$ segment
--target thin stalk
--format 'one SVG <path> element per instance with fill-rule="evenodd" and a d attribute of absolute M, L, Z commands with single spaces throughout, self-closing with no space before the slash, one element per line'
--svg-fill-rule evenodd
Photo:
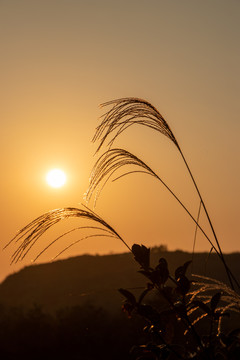
<path fill-rule="evenodd" d="M 145 170 L 141 172 L 145 172 L 159 180 L 174 197 L 191 218 L 204 235 L 213 248 L 216 252 L 220 258 L 223 263 L 223 256 L 217 248 L 212 242 L 205 232 L 189 211 L 182 202 L 169 187 L 150 167 L 137 157 L 131 153 L 125 150 L 121 149 L 110 149 L 105 152 L 98 160 L 95 165 L 93 170 L 89 188 L 87 195 L 89 201 L 93 192 L 106 175 L 107 179 L 104 183 L 103 187 L 109 179 L 117 170 L 123 166 L 128 165 L 135 165 L 139 166 Z M 127 174 L 137 172 L 139 171 L 132 171 L 118 177 L 115 180 Z"/>
<path fill-rule="evenodd" d="M 225 261 L 225 259 L 222 252 L 221 247 L 216 234 L 209 215 L 206 207 L 202 197 L 195 180 L 190 169 L 186 160 L 179 146 L 179 150 L 183 160 L 186 166 L 190 176 L 192 180 L 199 197 L 202 205 L 204 209 L 206 215 L 214 237 L 219 251 L 220 256 L 226 271 L 230 284 L 233 290 L 234 290 L 234 286 L 232 280 L 232 275 Z M 239 288 L 240 288 L 240 287 L 239 283 L 235 280 L 236 282 Z"/>
<path fill-rule="evenodd" d="M 214 245 L 210 239 L 202 228 L 199 224 L 198 222 L 193 216 L 190 212 L 182 202 L 168 186 L 157 174 L 155 174 L 157 179 L 163 184 L 166 188 L 174 197 L 177 201 L 187 213 L 194 222 L 199 229 L 203 234 L 209 242 L 213 248 L 220 257 L 221 258 L 220 252 L 218 250 Z"/>
<path fill-rule="evenodd" d="M 177 201 L 187 213 L 194 222 L 198 228 L 206 238 L 219 257 L 223 263 L 227 274 L 229 279 L 230 284 L 233 290 L 234 290 L 234 285 L 233 287 L 232 278 L 240 289 L 240 286 L 237 280 L 227 265 L 224 258 L 220 247 L 220 252 L 212 242 L 198 222 L 192 215 L 182 202 L 168 186 L 158 175 L 154 173 L 154 174 L 156 177 L 166 188 L 174 197 Z M 202 197 L 201 200 L 202 202 Z"/>
<path fill-rule="evenodd" d="M 197 236 L 198 226 L 196 226 L 194 236 L 193 247 L 192 254 L 192 258 L 191 273 L 193 272 L 193 261 L 195 249 Z M 200 199 L 200 203 L 197 216 L 197 223 L 199 223 L 201 208 L 202 203 Z"/>

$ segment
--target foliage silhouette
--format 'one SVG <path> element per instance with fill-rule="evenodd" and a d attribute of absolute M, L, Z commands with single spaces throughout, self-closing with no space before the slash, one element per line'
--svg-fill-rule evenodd
<path fill-rule="evenodd" d="M 175 276 L 170 275 L 167 262 L 164 258 L 160 258 L 158 264 L 154 267 L 150 267 L 150 251 L 144 246 L 134 244 L 132 248 L 135 259 L 140 265 L 140 273 L 144 275 L 148 280 L 147 285 L 137 300 L 133 293 L 124 289 L 119 289 L 119 292 L 126 298 L 122 309 L 127 313 L 130 318 L 133 315 L 141 315 L 146 321 L 145 331 L 151 335 L 151 342 L 141 346 L 136 346 L 131 350 L 137 360 L 152 359 L 152 360 L 167 359 L 238 359 L 240 356 L 240 327 L 227 334 L 221 329 L 223 317 L 230 316 L 230 310 L 240 313 L 240 296 L 225 285 L 215 281 L 215 286 L 208 286 L 204 283 L 190 281 L 186 275 L 186 273 L 191 261 L 187 262 L 175 270 Z M 162 302 L 159 308 L 150 304 L 146 304 L 146 297 L 155 290 L 161 299 L 165 300 L 165 307 Z M 208 320 L 203 331 L 198 330 L 197 325 L 203 319 Z M 211 293 L 205 296 L 206 290 L 211 290 Z M 190 292 L 191 285 L 194 284 L 195 288 Z M 225 301 L 227 305 L 223 305 L 221 300 Z M 214 294 L 212 290 L 218 291 Z"/>

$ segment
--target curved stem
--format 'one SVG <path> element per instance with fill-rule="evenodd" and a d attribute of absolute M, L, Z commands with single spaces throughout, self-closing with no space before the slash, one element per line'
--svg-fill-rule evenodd
<path fill-rule="evenodd" d="M 194 222 L 199 229 L 203 234 L 209 242 L 216 252 L 220 257 L 221 258 L 220 252 L 219 251 L 214 245 L 203 229 L 199 224 L 198 222 L 193 216 L 190 212 L 182 202 L 168 186 L 159 176 L 155 174 L 157 179 L 162 183 L 173 196 L 177 201 L 183 208 Z"/>
<path fill-rule="evenodd" d="M 208 241 L 219 257 L 223 263 L 231 285 L 231 286 L 234 291 L 234 285 L 233 287 L 232 278 L 240 289 L 240 286 L 237 280 L 231 271 L 228 267 L 226 263 L 220 248 L 220 250 L 217 249 L 203 229 L 199 224 L 198 222 L 193 216 L 190 212 L 182 202 L 168 186 L 156 173 L 152 174 L 151 175 L 156 177 L 166 188 L 173 196 L 182 207 L 187 213 L 194 222 L 198 228 L 202 233 Z M 189 172 L 190 170 L 188 166 Z M 201 200 L 202 202 L 202 197 Z"/>
<path fill-rule="evenodd" d="M 184 162 L 186 166 L 190 176 L 192 180 L 199 197 L 202 205 L 204 209 L 206 215 L 214 237 L 217 245 L 220 256 L 226 271 L 230 284 L 233 290 L 234 290 L 234 286 L 232 280 L 232 274 L 229 269 L 225 261 L 220 245 L 212 223 L 206 207 L 202 197 L 195 180 L 190 169 L 186 160 L 180 148 L 179 149 L 180 153 Z M 236 279 L 234 277 L 234 279 L 240 289 L 240 286 Z M 216 251 L 216 249 L 214 246 L 214 250 Z M 210 241 L 211 245 L 213 244 Z"/>
<path fill-rule="evenodd" d="M 191 273 L 193 272 L 193 261 L 195 249 L 197 236 L 198 226 L 196 226 L 194 236 L 193 247 L 192 254 L 192 258 Z M 197 223 L 199 223 L 201 209 L 202 203 L 200 199 L 200 203 L 197 216 Z"/>

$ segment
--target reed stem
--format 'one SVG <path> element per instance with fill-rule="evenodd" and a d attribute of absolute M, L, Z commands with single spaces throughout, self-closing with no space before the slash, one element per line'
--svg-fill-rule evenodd
<path fill-rule="evenodd" d="M 234 287 L 232 279 L 232 275 L 229 274 L 231 273 L 225 261 L 225 259 L 222 252 L 221 247 L 216 234 L 211 220 L 204 201 L 199 190 L 193 175 L 185 158 L 180 148 L 179 149 L 180 153 L 184 162 L 186 166 L 190 176 L 192 180 L 199 197 L 200 200 L 206 215 L 214 237 L 217 245 L 220 256 L 226 271 L 230 284 L 233 290 L 234 290 Z M 235 280 L 236 282 L 239 288 L 240 288 L 240 287 L 239 283 Z M 214 246 L 214 250 L 216 251 L 216 249 Z"/>

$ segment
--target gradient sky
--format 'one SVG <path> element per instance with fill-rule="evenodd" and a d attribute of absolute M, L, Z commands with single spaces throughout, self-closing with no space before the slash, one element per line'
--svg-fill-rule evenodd
<path fill-rule="evenodd" d="M 48 210 L 66 206 L 79 206 L 87 187 L 90 172 L 95 160 L 94 155 L 97 145 L 90 142 L 103 111 L 97 105 L 112 99 L 131 96 L 144 98 L 157 107 L 171 127 L 190 165 L 208 209 L 223 250 L 227 252 L 239 251 L 239 190 L 240 170 L 239 166 L 240 60 L 239 36 L 240 32 L 240 2 L 236 0 L 165 0 L 131 0 L 125 1 L 87 0 L 0 0 L 0 56 L 1 84 L 0 88 L 1 146 L 1 248 L 5 245 L 21 227 Z M 101 195 L 95 211 L 114 227 L 131 246 L 135 242 L 150 246 L 165 244 L 170 250 L 177 249 L 192 250 L 195 226 L 181 208 L 157 181 L 145 175 L 136 174 L 107 185 Z M 190 179 L 175 147 L 167 138 L 143 127 L 133 127 L 118 139 L 117 145 L 131 151 L 151 166 L 174 190 L 196 217 L 199 204 Z M 10 273 L 30 263 L 35 254 L 41 249 L 41 241 L 46 244 L 62 231 L 78 225 L 75 220 L 63 224 L 44 237 L 21 264 L 10 267 L 10 256 L 16 247 L 12 246 L 0 254 L 0 280 Z M 88 252 L 95 254 L 125 251 L 124 245 L 112 240 L 88 239 L 64 255 L 73 256 Z M 50 189 L 45 182 L 45 173 L 56 166 L 66 171 L 68 178 L 66 186 L 60 189 Z M 62 239 L 56 247 L 41 257 L 38 262 L 48 262 L 69 241 Z M 210 250 L 207 242 L 199 235 L 196 251 Z"/>

